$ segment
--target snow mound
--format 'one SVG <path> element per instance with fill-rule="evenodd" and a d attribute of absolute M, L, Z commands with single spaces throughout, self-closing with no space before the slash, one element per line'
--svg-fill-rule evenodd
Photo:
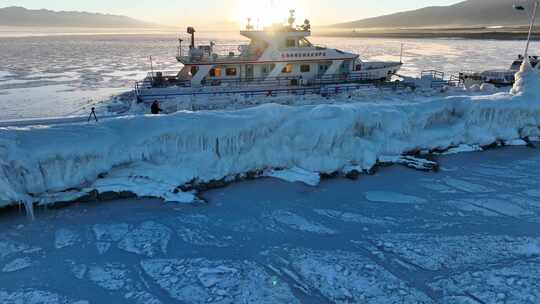
<path fill-rule="evenodd" d="M 540 90 L 539 92 L 540 84 L 540 75 L 537 74 L 532 67 L 529 60 L 524 60 L 519 71 L 515 76 L 515 83 L 511 91 L 513 95 L 521 96 L 538 100 L 540 96 Z"/>
<path fill-rule="evenodd" d="M 165 116 L 129 116 L 102 120 L 98 124 L 75 123 L 71 124 L 0 128 L 0 206 L 18 203 L 32 204 L 71 201 L 94 191 L 119 193 L 126 191 L 144 196 L 160 197 L 165 200 L 186 202 L 194 199 L 193 194 L 180 191 L 180 186 L 196 181 L 202 183 L 222 180 L 252 172 L 265 172 L 277 168 L 303 168 L 281 172 L 281 177 L 316 184 L 315 172 L 330 173 L 344 170 L 352 165 L 359 170 L 370 170 L 383 155 L 401 155 L 410 151 L 443 150 L 464 144 L 481 146 L 537 135 L 540 124 L 540 103 L 535 91 L 534 77 L 525 75 L 516 84 L 516 94 L 502 93 L 484 96 L 460 96 L 427 98 L 421 102 L 397 104 L 357 103 L 347 104 L 292 106 L 271 104 L 235 111 L 180 112 Z"/>

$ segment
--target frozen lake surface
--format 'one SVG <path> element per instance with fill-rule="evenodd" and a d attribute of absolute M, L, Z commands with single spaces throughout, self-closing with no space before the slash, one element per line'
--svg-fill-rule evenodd
<path fill-rule="evenodd" d="M 20 211 L 0 213 L 0 303 L 361 303 L 540 303 L 540 154 L 535 148 L 511 147 L 484 152 L 447 156 L 440 158 L 441 172 L 424 173 L 397 166 L 383 168 L 372 176 L 363 176 L 357 181 L 338 179 L 326 180 L 316 187 L 267 179 L 240 183 L 205 193 L 208 204 L 188 206 L 162 203 L 150 200 L 131 200 L 94 204 L 75 204 L 62 209 L 37 211 L 35 221 L 29 222 Z"/>
<path fill-rule="evenodd" d="M 62 116 L 88 114 L 91 107 L 115 95 L 132 90 L 136 80 L 141 80 L 150 69 L 148 57 L 153 56 L 155 69 L 179 71 L 179 65 L 175 60 L 177 35 L 173 34 L 118 35 L 88 35 L 21 37 L 0 37 L 0 120 Z M 401 39 L 327 38 L 313 37 L 312 43 L 359 53 L 362 59 L 375 60 L 399 60 L 401 42 L 404 43 L 404 67 L 400 73 L 417 77 L 422 70 L 434 69 L 452 73 L 467 70 L 481 71 L 486 69 L 507 68 L 524 47 L 524 41 L 461 40 L 457 39 Z M 220 45 L 247 43 L 240 36 L 226 33 L 201 33 L 198 43 L 208 43 L 211 39 Z M 535 42 L 531 45 L 533 54 L 539 53 L 539 44 Z"/>

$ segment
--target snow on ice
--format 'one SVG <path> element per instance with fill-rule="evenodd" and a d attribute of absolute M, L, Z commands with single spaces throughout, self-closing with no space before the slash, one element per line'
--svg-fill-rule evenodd
<path fill-rule="evenodd" d="M 61 295 L 56 294 L 51 292 L 31 289 L 27 289 L 14 292 L 8 292 L 0 290 L 0 298 L 3 304 L 18 304 L 22 303 L 27 304 L 88 304 L 88 301 L 79 301 L 71 300 Z"/>
<path fill-rule="evenodd" d="M 372 240 L 376 246 L 373 253 L 381 252 L 385 254 L 397 254 L 410 265 L 415 265 L 422 269 L 434 271 L 449 270 L 461 270 L 481 264 L 494 264 L 506 261 L 519 260 L 524 257 L 536 257 L 540 255 L 539 249 L 540 239 L 524 237 L 520 238 L 511 238 L 503 236 L 491 236 L 477 235 L 473 237 L 457 236 L 448 236 L 442 237 L 423 234 L 383 234 Z"/>
<path fill-rule="evenodd" d="M 394 203 L 403 204 L 422 204 L 428 202 L 424 199 L 419 197 L 402 194 L 393 192 L 377 191 L 370 191 L 366 193 L 366 199 L 372 202 Z"/>
<path fill-rule="evenodd" d="M 32 266 L 32 262 L 30 258 L 26 257 L 24 258 L 18 258 L 7 264 L 3 267 L 2 271 L 5 272 L 14 272 L 28 268 L 28 267 Z"/>
<path fill-rule="evenodd" d="M 140 226 L 126 234 L 124 238 L 119 242 L 118 247 L 123 250 L 140 255 L 151 257 L 161 254 L 166 254 L 168 245 L 172 233 L 170 229 L 162 224 L 152 221 L 148 221 L 141 224 Z"/>
<path fill-rule="evenodd" d="M 57 230 L 55 234 L 55 248 L 57 249 L 61 249 L 67 247 L 73 246 L 74 245 L 79 241 L 79 237 L 76 232 L 73 231 L 68 229 L 60 228 L 62 229 Z"/>
<path fill-rule="evenodd" d="M 305 232 L 321 234 L 331 235 L 337 233 L 336 231 L 326 227 L 321 224 L 311 221 L 297 214 L 287 211 L 283 210 L 279 210 L 274 212 L 267 216 L 271 220 L 292 229 L 301 231 Z"/>
<path fill-rule="evenodd" d="M 160 197 L 167 201 L 190 202 L 195 198 L 193 194 L 180 191 L 179 186 L 195 181 L 203 183 L 253 172 L 262 172 L 277 168 L 289 170 L 272 172 L 281 178 L 315 184 L 315 175 L 307 172 L 333 173 L 352 166 L 368 171 L 385 155 L 401 155 L 410 151 L 443 150 L 461 145 L 484 146 L 498 141 L 514 142 L 518 139 L 540 135 L 540 97 L 537 89 L 540 85 L 537 75 L 524 66 L 511 93 L 477 96 L 426 97 L 423 101 L 399 104 L 353 103 L 347 104 L 291 106 L 271 104 L 235 111 L 180 112 L 166 116 L 129 116 L 104 120 L 96 124 L 71 124 L 0 128 L 0 206 L 21 203 L 29 204 L 36 203 L 46 204 L 56 201 L 70 201 L 96 190 L 100 192 L 130 192 L 142 196 Z"/>
<path fill-rule="evenodd" d="M 290 275 L 301 286 L 318 291 L 333 303 L 432 303 L 431 299 L 420 291 L 410 287 L 385 269 L 359 254 L 341 251 L 334 251 L 330 252 L 298 249 L 293 249 L 288 251 L 283 259 L 284 265 L 274 265 L 273 268 L 280 269 L 285 273 Z"/>
<path fill-rule="evenodd" d="M 536 263 L 520 262 L 516 265 L 508 266 L 504 265 L 500 268 L 482 271 L 470 271 L 463 274 L 455 275 L 448 279 L 444 279 L 432 284 L 433 287 L 443 293 L 443 303 L 515 303 L 532 304 L 537 303 L 540 299 L 540 271 Z"/>
<path fill-rule="evenodd" d="M 171 297 L 179 301 L 197 304 L 208 303 L 299 303 L 287 284 L 280 284 L 273 281 L 271 275 L 259 265 L 248 261 L 233 261 L 219 260 L 213 261 L 200 258 L 193 259 L 143 260 L 141 265 L 146 274 L 154 280 Z"/>

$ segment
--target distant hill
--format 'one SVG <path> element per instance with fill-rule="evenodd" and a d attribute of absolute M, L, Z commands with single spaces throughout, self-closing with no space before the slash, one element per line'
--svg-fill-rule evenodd
<path fill-rule="evenodd" d="M 328 26 L 335 28 L 400 28 L 423 27 L 463 27 L 486 26 L 515 26 L 527 24 L 528 20 L 526 12 L 513 10 L 512 5 L 516 2 L 513 0 L 468 0 L 453 5 L 447 6 L 430 7 L 372 18 Z"/>
<path fill-rule="evenodd" d="M 106 14 L 82 12 L 66 11 L 37 10 L 31 10 L 21 7 L 7 7 L 5 8 L 0 8 L 0 26 L 30 26 L 53 27 L 82 27 L 105 28 L 149 27 L 155 26 L 155 25 L 124 16 Z"/>

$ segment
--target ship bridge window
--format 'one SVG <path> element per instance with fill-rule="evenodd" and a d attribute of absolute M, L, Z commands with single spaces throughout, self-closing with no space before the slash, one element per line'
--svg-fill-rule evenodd
<path fill-rule="evenodd" d="M 282 70 L 282 74 L 283 73 L 287 74 L 292 73 L 293 68 L 292 64 L 288 64 L 284 66 Z"/>
<path fill-rule="evenodd" d="M 306 73 L 310 72 L 310 65 L 306 64 L 307 65 L 301 65 L 300 69 L 302 73 Z"/>
<path fill-rule="evenodd" d="M 213 77 L 221 77 L 222 74 L 221 69 L 222 68 L 212 68 L 209 73 L 210 76 Z"/>
<path fill-rule="evenodd" d="M 226 68 L 226 76 L 236 76 L 237 74 L 237 69 L 234 67 L 228 67 L 230 68 Z"/>
<path fill-rule="evenodd" d="M 295 47 L 296 47 L 296 40 L 294 39 L 287 39 L 286 42 L 286 47 L 290 48 Z"/>

